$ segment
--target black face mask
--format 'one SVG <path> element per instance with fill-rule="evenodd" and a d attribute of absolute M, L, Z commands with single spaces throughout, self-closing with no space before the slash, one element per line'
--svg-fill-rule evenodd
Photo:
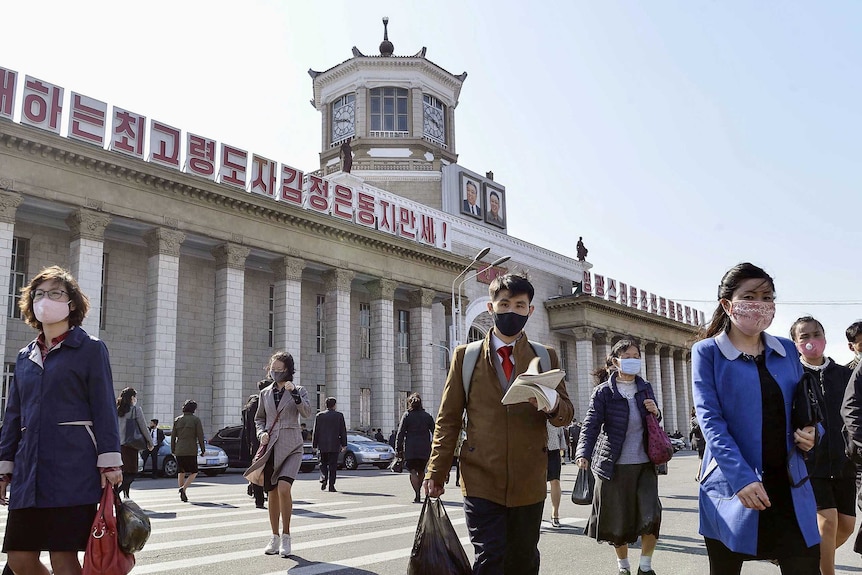
<path fill-rule="evenodd" d="M 492 313 L 496 328 L 504 335 L 508 337 L 513 337 L 522 331 L 530 315 L 521 315 L 515 312 L 500 313 L 502 314 Z"/>

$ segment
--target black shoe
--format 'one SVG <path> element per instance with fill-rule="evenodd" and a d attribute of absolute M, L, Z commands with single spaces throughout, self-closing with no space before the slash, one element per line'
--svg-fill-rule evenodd
<path fill-rule="evenodd" d="M 262 503 L 258 504 L 256 504 L 256 508 L 259 509 L 267 509 L 265 505 Z"/>
<path fill-rule="evenodd" d="M 320 487 L 322 491 L 326 490 L 326 482 L 321 482 L 321 486 Z"/>
<path fill-rule="evenodd" d="M 328 490 L 330 492 L 337 492 L 337 490 L 333 487 L 335 486 L 330 486 Z"/>
<path fill-rule="evenodd" d="M 247 495 L 251 497 L 255 496 L 254 495 L 252 484 L 250 483 L 247 488 Z"/>
<path fill-rule="evenodd" d="M 651 569 L 648 571 L 643 571 L 639 568 L 638 567 L 637 575 L 656 575 L 655 571 Z"/>
<path fill-rule="evenodd" d="M 187 497 L 184 489 L 180 487 L 179 492 L 180 498 L 182 502 L 188 502 L 188 498 Z"/>

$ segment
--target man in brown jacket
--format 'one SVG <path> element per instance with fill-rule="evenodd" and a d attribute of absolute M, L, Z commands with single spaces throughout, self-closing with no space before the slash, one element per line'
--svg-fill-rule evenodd
<path fill-rule="evenodd" d="M 460 451 L 461 481 L 467 525 L 475 552 L 474 575 L 536 575 L 539 571 L 538 542 L 546 490 L 547 448 L 546 421 L 556 426 L 565 426 L 571 421 L 574 411 L 563 381 L 556 388 L 559 395 L 557 404 L 548 412 L 538 410 L 534 401 L 505 406 L 501 402 L 503 395 L 517 375 L 523 373 L 536 355 L 522 328 L 535 308 L 531 303 L 535 289 L 524 275 L 508 274 L 494 279 L 489 287 L 488 311 L 493 317 L 495 326 L 485 339 L 472 375 L 468 402 L 461 377 L 466 346 L 458 346 L 445 386 L 435 428 L 431 456 L 425 478 L 425 490 L 431 497 L 440 497 L 444 492 L 444 484 L 451 465 L 462 424 L 462 415 L 466 408 L 468 420 L 466 437 Z M 556 352 L 548 348 L 552 369 L 560 367 Z"/>

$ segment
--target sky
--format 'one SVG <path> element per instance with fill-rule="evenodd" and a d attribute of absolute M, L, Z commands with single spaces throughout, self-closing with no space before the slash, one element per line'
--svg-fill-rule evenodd
<path fill-rule="evenodd" d="M 350 58 L 353 45 L 368 55 L 377 54 L 385 15 L 396 55 L 412 55 L 427 46 L 427 58 L 453 74 L 468 72 L 455 113 L 459 164 L 480 174 L 490 170 L 507 191 L 508 234 L 574 258 L 577 239 L 583 235 L 592 271 L 713 314 L 719 280 L 730 267 L 746 260 L 761 266 L 776 279 L 777 313 L 769 333 L 785 336 L 796 317 L 811 314 L 825 324 L 828 354 L 843 364 L 852 358 L 844 336 L 845 327 L 862 317 L 858 250 L 862 247 L 859 153 L 862 134 L 862 3 L 845 0 L 817 3 L 798 1 L 618 1 L 525 2 L 509 0 L 365 1 L 175 1 L 125 2 L 31 0 L 4 4 L 0 65 L 74 91 L 309 171 L 319 167 L 321 114 L 313 108 L 310 69 L 322 71 Z"/>

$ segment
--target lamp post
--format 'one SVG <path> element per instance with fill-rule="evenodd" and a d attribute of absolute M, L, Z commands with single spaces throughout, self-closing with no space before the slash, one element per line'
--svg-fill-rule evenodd
<path fill-rule="evenodd" d="M 431 342 L 430 341 L 427 345 L 437 347 L 442 349 L 446 352 L 447 364 L 452 362 L 451 361 L 451 353 L 452 353 L 450 349 L 443 345 Z"/>
<path fill-rule="evenodd" d="M 470 264 L 463 269 L 453 280 L 452 284 L 451 295 L 452 324 L 450 328 L 450 343 L 453 349 L 461 342 L 459 330 L 461 322 L 460 319 L 460 298 L 456 305 L 455 289 L 455 285 L 458 280 L 472 269 L 473 265 L 475 264 L 490 252 L 491 247 L 485 247 L 474 257 Z"/>
<path fill-rule="evenodd" d="M 464 283 L 480 275 L 486 271 L 507 261 L 512 257 L 510 256 L 502 256 L 474 273 L 473 275 L 465 277 L 458 285 L 457 292 L 457 303 L 459 311 L 458 320 L 459 326 L 459 330 L 464 337 L 466 343 L 467 332 L 466 325 L 461 325 L 464 320 L 460 313 L 461 303 L 461 289 Z"/>

